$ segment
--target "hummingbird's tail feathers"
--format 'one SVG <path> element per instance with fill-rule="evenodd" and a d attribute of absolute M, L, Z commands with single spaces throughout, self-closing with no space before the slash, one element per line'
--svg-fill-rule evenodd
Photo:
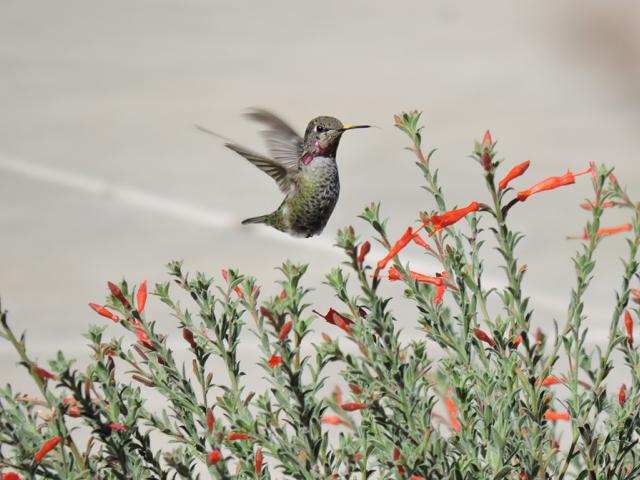
<path fill-rule="evenodd" d="M 248 218 L 242 221 L 241 224 L 245 225 L 247 224 L 266 223 L 266 222 L 268 215 L 263 215 L 259 216 Z"/>
<path fill-rule="evenodd" d="M 239 154 L 261 170 L 266 173 L 274 179 L 283 193 L 287 193 L 289 189 L 291 181 L 291 176 L 285 167 L 277 161 L 251 151 L 241 146 L 234 143 L 225 143 L 226 147 Z"/>

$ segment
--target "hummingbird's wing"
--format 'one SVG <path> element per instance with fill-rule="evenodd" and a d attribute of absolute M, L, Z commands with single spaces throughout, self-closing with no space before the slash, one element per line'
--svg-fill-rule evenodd
<path fill-rule="evenodd" d="M 269 150 L 272 157 L 288 170 L 292 173 L 298 172 L 299 166 L 299 162 L 303 155 L 304 145 L 303 138 L 284 121 L 273 113 L 262 109 L 253 109 L 246 115 L 251 119 L 263 124 L 268 127 L 265 131 L 261 132 L 265 139 Z"/>
<path fill-rule="evenodd" d="M 291 183 L 293 175 L 280 162 L 256 153 L 241 146 L 233 143 L 225 143 L 226 147 L 232 150 L 245 158 L 250 162 L 273 178 L 277 182 L 278 186 L 283 193 L 288 193 Z"/>

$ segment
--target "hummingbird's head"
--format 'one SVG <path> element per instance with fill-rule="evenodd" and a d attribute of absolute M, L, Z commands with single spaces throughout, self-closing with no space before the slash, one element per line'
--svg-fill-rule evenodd
<path fill-rule="evenodd" d="M 316 156 L 335 156 L 336 151 L 341 137 L 345 131 L 358 128 L 368 128 L 368 125 L 353 125 L 344 124 L 335 117 L 325 116 L 319 116 L 310 121 L 305 132 L 304 141 L 307 152 L 311 153 Z"/>

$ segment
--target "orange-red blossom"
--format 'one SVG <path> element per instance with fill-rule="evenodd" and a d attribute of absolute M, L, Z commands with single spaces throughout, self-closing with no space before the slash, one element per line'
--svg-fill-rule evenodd
<path fill-rule="evenodd" d="M 121 290 L 118 286 L 111 282 L 108 282 L 108 287 L 110 290 L 113 296 L 120 301 L 120 302 L 127 310 L 131 310 L 131 305 L 127 298 L 124 295 Z"/>
<path fill-rule="evenodd" d="M 283 341 L 286 339 L 292 328 L 292 321 L 287 321 L 281 328 L 278 334 L 278 339 L 279 341 Z"/>
<path fill-rule="evenodd" d="M 324 416 L 320 419 L 322 423 L 328 425 L 333 425 L 335 426 L 343 424 L 348 424 L 339 416 Z"/>
<path fill-rule="evenodd" d="M 33 366 L 32 368 L 33 372 L 37 374 L 40 378 L 40 379 L 44 381 L 50 379 L 54 380 L 58 377 L 52 373 L 43 368 L 37 366 Z"/>
<path fill-rule="evenodd" d="M 633 321 L 630 312 L 627 310 L 625 310 L 625 318 L 624 320 L 626 332 L 627 341 L 631 346 L 633 343 Z"/>
<path fill-rule="evenodd" d="M 4 472 L 2 475 L 2 480 L 21 480 L 21 478 L 16 472 L 8 471 L 9 472 Z"/>
<path fill-rule="evenodd" d="M 207 428 L 209 433 L 212 433 L 214 429 L 215 425 L 215 418 L 212 410 L 208 408 L 207 413 Z"/>
<path fill-rule="evenodd" d="M 57 435 L 48 440 L 43 444 L 42 448 L 38 451 L 34 457 L 34 462 L 38 463 L 41 462 L 44 457 L 59 444 L 62 439 L 61 435 Z"/>
<path fill-rule="evenodd" d="M 618 398 L 620 407 L 624 407 L 626 400 L 626 388 L 627 390 L 626 384 L 622 384 L 620 388 Z"/>
<path fill-rule="evenodd" d="M 354 324 L 354 321 L 342 315 L 336 311 L 331 307 L 325 316 L 314 309 L 313 312 L 322 317 L 329 323 L 334 325 L 340 328 L 350 335 L 352 333 L 350 325 Z"/>
<path fill-rule="evenodd" d="M 617 234 L 623 232 L 632 230 L 632 225 L 629 223 L 627 223 L 622 225 L 614 227 L 598 229 L 596 233 L 596 237 L 600 237 Z M 569 239 L 588 240 L 588 233 L 586 229 L 585 229 L 582 236 L 574 236 L 566 237 Z"/>
<path fill-rule="evenodd" d="M 474 328 L 474 335 L 481 341 L 487 343 L 490 347 L 494 347 L 495 345 L 495 341 L 485 332 L 482 329 L 478 328 Z"/>
<path fill-rule="evenodd" d="M 551 421 L 557 421 L 561 420 L 564 421 L 568 421 L 570 420 L 570 416 L 568 412 L 560 412 L 549 410 L 548 409 L 545 413 L 545 419 Z"/>
<path fill-rule="evenodd" d="M 600 208 L 604 209 L 611 208 L 615 206 L 615 203 L 611 201 L 606 201 L 608 202 L 603 202 L 600 206 Z M 592 210 L 593 206 L 590 202 L 585 202 L 581 204 L 580 203 L 580 207 L 585 210 Z"/>
<path fill-rule="evenodd" d="M 231 432 L 231 433 L 227 434 L 226 439 L 230 441 L 244 440 L 251 439 L 251 435 L 245 433 L 241 433 Z"/>
<path fill-rule="evenodd" d="M 150 350 L 155 350 L 155 347 L 144 331 L 140 328 L 136 328 L 135 333 L 141 343 L 147 348 L 152 349 Z"/>
<path fill-rule="evenodd" d="M 344 410 L 349 412 L 356 411 L 368 408 L 368 405 L 364 403 L 360 402 L 347 402 L 349 403 L 344 403 L 339 406 Z"/>
<path fill-rule="evenodd" d="M 93 303 L 89 303 L 90 308 L 91 308 L 98 314 L 115 322 L 119 322 L 119 317 L 105 308 L 106 307 Z"/>
<path fill-rule="evenodd" d="M 273 354 L 269 360 L 268 363 L 270 367 L 272 369 L 276 367 L 282 363 L 282 359 L 281 355 Z"/>
<path fill-rule="evenodd" d="M 367 254 L 369 253 L 371 246 L 369 241 L 366 241 L 361 245 L 358 257 L 358 261 L 361 265 L 363 263 Z"/>
<path fill-rule="evenodd" d="M 430 224 L 435 228 L 429 235 L 432 236 L 439 231 L 457 222 L 470 213 L 479 210 L 481 206 L 477 201 L 472 201 L 467 207 L 451 210 L 438 215 L 434 215 L 423 219 L 423 226 Z"/>
<path fill-rule="evenodd" d="M 508 185 L 510 181 L 524 174 L 530 165 L 530 161 L 528 160 L 513 167 L 507 174 L 499 183 L 499 189 L 502 190 Z"/>
<path fill-rule="evenodd" d="M 552 376 L 550 376 L 546 378 L 541 382 L 543 386 L 547 386 L 559 384 L 566 383 L 567 379 L 564 377 L 559 378 Z"/>
<path fill-rule="evenodd" d="M 112 430 L 123 431 L 127 431 L 128 429 L 127 427 L 121 424 L 117 423 L 111 423 L 107 426 Z"/>
<path fill-rule="evenodd" d="M 261 448 L 257 448 L 255 455 L 255 471 L 257 476 L 260 477 L 261 471 L 262 470 L 263 456 Z"/>
<path fill-rule="evenodd" d="M 141 314 L 143 313 L 147 298 L 147 282 L 146 280 L 141 283 L 141 284 L 138 290 L 137 295 L 137 301 L 138 313 Z"/>
<path fill-rule="evenodd" d="M 540 192 L 554 189 L 563 186 L 575 183 L 575 177 L 581 176 L 589 173 L 593 174 L 593 170 L 591 167 L 585 171 L 575 174 L 569 170 L 563 176 L 555 176 L 549 177 L 536 184 L 528 189 L 518 192 L 516 196 L 517 200 L 522 202 L 532 195 Z"/>
<path fill-rule="evenodd" d="M 452 429 L 456 432 L 461 432 L 461 426 L 456 416 L 457 410 L 456 406 L 451 397 L 447 396 L 445 399 L 445 404 L 448 411 Z"/>
<path fill-rule="evenodd" d="M 194 349 L 198 346 L 195 340 L 193 332 L 189 329 L 189 328 L 185 327 L 182 330 L 182 334 L 185 341 L 190 345 L 192 349 Z"/>
<path fill-rule="evenodd" d="M 409 271 L 410 277 L 420 283 L 427 283 L 436 286 L 440 286 L 444 285 L 444 281 L 442 276 L 432 276 L 420 273 L 413 271 Z M 392 281 L 396 281 L 401 279 L 400 273 L 395 266 L 391 266 L 388 271 L 387 278 Z"/>
<path fill-rule="evenodd" d="M 222 458 L 222 453 L 218 450 L 213 450 L 208 453 L 207 460 L 209 465 L 216 465 Z"/>
<path fill-rule="evenodd" d="M 411 241 L 414 236 L 413 228 L 409 226 L 403 235 L 392 247 L 389 251 L 387 255 L 377 263 L 377 271 L 384 269 L 390 260 L 394 257 Z"/>

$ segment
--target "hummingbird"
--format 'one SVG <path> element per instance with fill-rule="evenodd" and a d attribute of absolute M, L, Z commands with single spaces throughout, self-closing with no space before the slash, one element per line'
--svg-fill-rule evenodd
<path fill-rule="evenodd" d="M 369 125 L 354 125 L 344 124 L 333 116 L 320 116 L 309 121 L 303 138 L 282 119 L 267 110 L 253 109 L 246 115 L 251 119 L 264 125 L 266 129 L 261 132 L 266 141 L 269 155 L 262 155 L 232 142 L 225 143 L 226 147 L 240 155 L 274 179 L 285 198 L 275 211 L 243 220 L 241 224 L 265 224 L 278 230 L 299 237 L 310 237 L 321 233 L 329 220 L 339 197 L 340 186 L 336 155 L 339 143 L 343 133 L 349 130 L 369 127 Z M 200 129 L 213 134 L 204 128 Z"/>

